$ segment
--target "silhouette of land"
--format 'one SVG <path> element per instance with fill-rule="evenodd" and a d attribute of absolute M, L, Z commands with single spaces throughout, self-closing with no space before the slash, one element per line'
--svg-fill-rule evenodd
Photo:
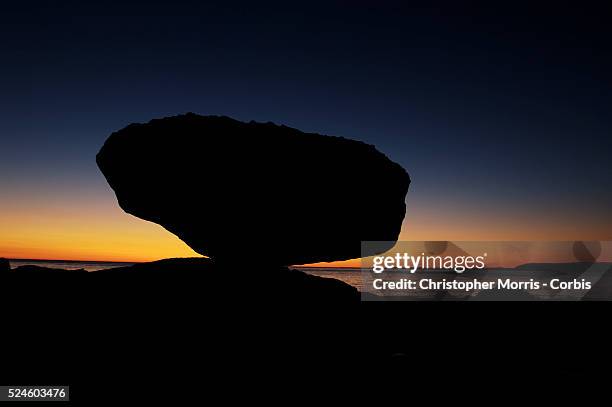
<path fill-rule="evenodd" d="M 63 269 L 56 266 L 22 265 L 10 270 L 7 259 L 0 259 L 0 270 L 6 271 L 2 274 L 18 281 L 27 281 L 27 275 L 35 275 L 41 281 L 47 281 L 51 284 L 63 284 L 67 290 L 79 290 L 83 288 L 99 289 L 103 293 L 105 287 L 123 291 L 128 295 L 142 291 L 145 286 L 149 292 L 164 293 L 167 298 L 189 296 L 206 296 L 209 301 L 216 298 L 222 301 L 230 292 L 234 301 L 248 303 L 252 302 L 294 304 L 355 304 L 362 300 L 408 301 L 447 300 L 455 301 L 481 299 L 498 300 L 609 300 L 612 296 L 612 262 L 528 263 L 512 268 L 489 268 L 482 270 L 466 270 L 462 275 L 446 269 L 430 269 L 413 275 L 400 271 L 388 271 L 387 277 L 413 279 L 430 278 L 436 281 L 444 279 L 491 281 L 509 278 L 516 282 L 533 280 L 548 283 L 553 277 L 560 281 L 583 280 L 591 282 L 591 288 L 583 291 L 541 289 L 528 295 L 520 290 L 487 292 L 455 292 L 451 290 L 431 290 L 410 292 L 407 296 L 402 292 L 385 292 L 368 290 L 373 275 L 363 274 L 356 268 L 332 273 L 328 271 L 324 277 L 310 274 L 297 269 L 280 266 L 268 266 L 246 265 L 242 267 L 232 267 L 204 258 L 176 258 L 89 271 L 82 269 Z M 363 280 L 358 283 L 341 281 L 346 272 L 355 274 Z M 89 281 L 95 281 L 93 287 Z"/>
<path fill-rule="evenodd" d="M 187 296 L 195 298 L 206 297 L 208 302 L 215 298 L 222 300 L 230 296 L 234 302 L 239 301 L 246 303 L 257 301 L 265 303 L 279 302 L 306 303 L 326 302 L 357 303 L 360 299 L 357 289 L 339 280 L 314 276 L 300 271 L 283 267 L 248 265 L 231 267 L 217 264 L 207 258 L 176 258 L 88 272 L 82 269 L 71 270 L 33 265 L 23 265 L 15 268 L 9 273 L 3 272 L 4 281 L 23 282 L 32 281 L 27 276 L 36 275 L 38 282 L 49 284 L 58 292 L 70 292 L 78 290 L 88 290 L 93 295 L 103 295 L 108 289 L 112 289 L 116 295 L 122 293 L 128 296 L 136 295 L 145 301 L 156 301 L 155 296 L 162 294 L 167 299 L 178 301 Z M 2 259 L 0 259 L 0 266 L 4 267 Z"/>
<path fill-rule="evenodd" d="M 287 265 L 362 257 L 360 241 L 387 241 L 391 245 L 397 239 L 405 212 L 405 198 L 410 180 L 405 171 L 372 146 L 348 139 L 306 133 L 269 123 L 242 123 L 226 117 L 204 117 L 191 114 L 132 125 L 110 136 L 96 159 L 124 211 L 161 225 L 208 258 L 170 259 L 92 272 L 23 266 L 11 271 L 7 261 L 0 260 L 0 308 L 19 311 L 11 324 L 12 332 L 28 332 L 23 335 L 6 335 L 4 364 L 14 382 L 53 383 L 83 381 L 75 390 L 95 394 L 97 400 L 117 399 L 121 389 L 106 383 L 127 382 L 124 393 L 158 395 L 153 389 L 163 378 L 166 389 L 170 380 L 178 389 L 198 388 L 204 373 L 242 385 L 242 378 L 261 377 L 265 368 L 293 381 L 295 372 L 323 382 L 359 372 L 383 372 L 392 367 L 423 376 L 464 370 L 477 373 L 479 379 L 520 376 L 524 380 L 539 379 L 542 372 L 524 368 L 519 345 L 492 359 L 482 348 L 484 329 L 469 321 L 486 321 L 486 332 L 520 345 L 524 341 L 522 332 L 530 332 L 541 341 L 554 344 L 575 341 L 585 335 L 568 326 L 562 341 L 550 334 L 550 328 L 565 323 L 568 314 L 531 310 L 532 319 L 523 319 L 524 312 L 491 313 L 492 305 L 471 310 L 465 319 L 455 310 L 405 303 L 361 302 L 358 290 L 337 280 L 313 276 L 291 269 Z M 571 361 L 560 362 L 549 351 L 538 359 L 554 380 Z M 417 346 L 424 343 L 450 352 L 421 352 Z M 599 315 L 580 313 L 580 318 L 599 320 Z M 434 253 L 447 248 L 430 245 L 427 250 Z M 147 385 L 135 388 L 134 377 Z M 450 350 L 457 343 L 462 352 Z M 398 360 L 395 355 L 411 355 Z M 382 252 L 390 247 L 376 246 Z M 496 313 L 504 318 L 489 318 Z"/>

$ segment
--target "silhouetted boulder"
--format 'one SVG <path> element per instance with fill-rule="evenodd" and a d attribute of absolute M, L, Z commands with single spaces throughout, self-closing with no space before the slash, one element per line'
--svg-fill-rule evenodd
<path fill-rule="evenodd" d="M 410 180 L 404 169 L 368 144 L 343 138 L 309 133 L 271 123 L 242 122 L 219 116 L 201 116 L 190 114 L 155 120 L 145 124 L 133 124 L 111 135 L 97 155 L 97 163 L 116 195 L 120 206 L 128 213 L 159 224 L 179 237 L 196 251 L 217 261 L 284 265 L 339 260 L 362 257 L 360 241 L 389 241 L 387 250 L 398 237 L 405 212 L 405 198 Z"/>
<path fill-rule="evenodd" d="M 8 272 L 11 270 L 9 261 L 5 258 L 0 258 L 0 273 Z"/>

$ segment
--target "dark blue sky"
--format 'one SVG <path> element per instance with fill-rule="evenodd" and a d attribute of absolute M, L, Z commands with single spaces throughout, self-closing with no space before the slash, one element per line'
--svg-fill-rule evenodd
<path fill-rule="evenodd" d="M 414 180 L 408 199 L 408 220 L 429 210 L 427 216 L 462 217 L 501 228 L 494 218 L 518 223 L 540 217 L 545 225 L 566 222 L 565 230 L 578 229 L 576 238 L 587 238 L 584 227 L 593 227 L 593 238 L 612 237 L 612 172 L 609 166 L 612 134 L 612 46 L 610 40 L 610 14 L 607 10 L 543 7 L 535 9 L 481 8 L 472 2 L 443 6 L 408 7 L 398 2 L 343 1 L 317 5 L 219 2 L 216 6 L 206 2 L 50 2 L 23 1 L 0 13 L 2 57 L 0 68 L 1 133 L 0 190 L 8 196 L 21 191 L 63 191 L 67 199 L 80 193 L 107 195 L 108 189 L 95 166 L 94 155 L 111 132 L 131 123 L 191 111 L 202 114 L 225 114 L 241 120 L 274 121 L 304 130 L 349 137 L 372 143 L 406 168 Z"/>

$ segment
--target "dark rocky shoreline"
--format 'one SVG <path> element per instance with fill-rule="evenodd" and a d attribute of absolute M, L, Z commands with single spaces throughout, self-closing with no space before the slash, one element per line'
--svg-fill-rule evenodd
<path fill-rule="evenodd" d="M 99 284 L 99 290 L 103 290 L 105 286 L 112 286 L 115 291 L 128 291 L 136 288 L 141 294 L 143 286 L 154 291 L 162 289 L 172 289 L 174 294 L 189 293 L 194 296 L 223 297 L 230 293 L 235 297 L 247 300 L 257 299 L 261 301 L 302 301 L 306 303 L 319 302 L 358 303 L 360 299 L 359 291 L 353 287 L 336 279 L 313 276 L 297 270 L 279 266 L 264 267 L 255 265 L 243 266 L 220 265 L 206 258 L 175 258 L 146 263 L 138 263 L 133 265 L 89 272 L 83 269 L 69 270 L 31 265 L 23 265 L 8 271 L 8 260 L 0 261 L 0 265 L 5 264 L 0 276 L 17 281 L 27 279 L 31 284 L 36 285 L 42 282 L 53 285 L 66 284 L 53 288 L 60 291 L 76 287 L 98 290 L 92 283 Z M 27 277 L 36 275 L 36 280 Z"/>

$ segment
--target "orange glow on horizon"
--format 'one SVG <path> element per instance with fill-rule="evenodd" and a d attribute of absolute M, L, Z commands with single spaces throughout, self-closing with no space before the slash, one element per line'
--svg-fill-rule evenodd
<path fill-rule="evenodd" d="M 63 197 L 30 197 L 10 198 L 0 202 L 0 257 L 12 258 L 58 260 L 143 262 L 173 257 L 196 257 L 200 256 L 175 236 L 158 225 L 134 217 L 123 212 L 118 206 L 110 189 L 106 194 L 72 199 Z M 558 241 L 581 240 L 612 240 L 612 221 L 606 222 L 589 218 L 587 213 L 580 218 L 568 219 L 566 215 L 549 210 L 545 216 L 540 213 L 508 213 L 506 218 L 501 218 L 495 213 L 457 207 L 452 211 L 445 207 L 436 208 L 431 205 L 409 205 L 400 238 L 406 241 L 526 241 L 543 240 Z M 339 262 L 310 264 L 311 267 L 359 267 L 360 259 L 353 259 Z"/>
<path fill-rule="evenodd" d="M 110 197 L 107 202 L 76 202 L 71 205 L 48 204 L 40 207 L 35 201 L 22 205 L 15 205 L 9 210 L 0 206 L 0 257 L 28 259 L 93 261 L 142 262 L 172 257 L 196 257 L 200 256 L 179 239 L 156 224 L 138 219 L 123 212 Z"/>

